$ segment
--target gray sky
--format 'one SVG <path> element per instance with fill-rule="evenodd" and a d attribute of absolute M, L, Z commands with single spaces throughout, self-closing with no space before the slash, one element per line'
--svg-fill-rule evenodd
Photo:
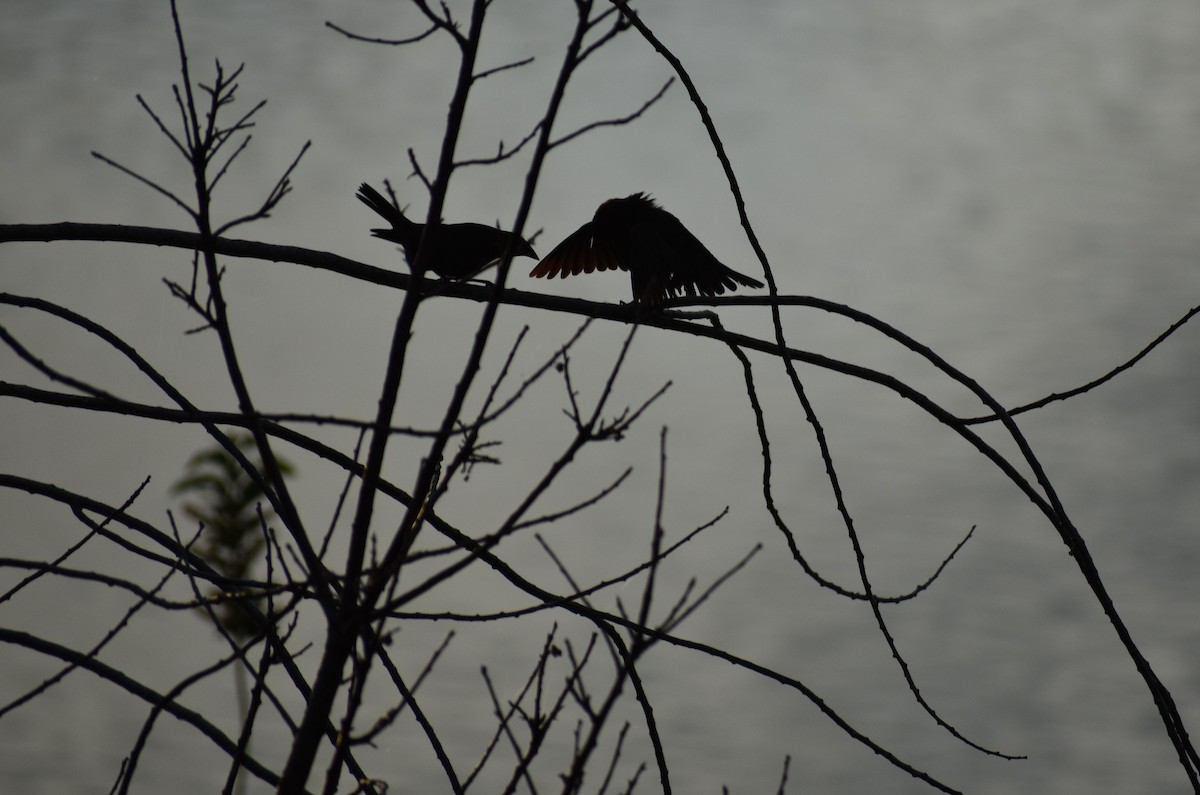
<path fill-rule="evenodd" d="M 1199 301 L 1200 214 L 1200 7 L 1189 0 L 989 0 L 967 6 L 948 0 L 728 3 L 654 2 L 642 14 L 691 71 L 725 142 L 782 294 L 815 294 L 873 313 L 920 339 L 1013 406 L 1081 384 L 1124 361 Z M 590 451 L 547 498 L 544 511 L 565 505 L 634 465 L 636 476 L 619 498 L 551 534 L 581 578 L 603 578 L 644 556 L 653 509 L 660 427 L 669 426 L 668 527 L 676 537 L 730 506 L 732 513 L 665 572 L 667 587 L 716 576 L 757 542 L 765 549 L 683 632 L 801 677 L 870 735 L 946 781 L 972 792 L 1182 791 L 1183 778 L 1148 697 L 1052 529 L 977 453 L 894 396 L 837 375 L 801 370 L 830 438 L 878 587 L 892 593 L 919 583 L 972 525 L 978 534 L 927 596 L 886 613 L 925 693 L 971 738 L 1032 759 L 1000 764 L 954 742 L 914 707 L 866 610 L 820 592 L 796 567 L 761 504 L 761 461 L 737 363 L 724 348 L 644 329 L 619 382 L 613 405 L 638 404 L 669 379 L 674 385 L 623 444 Z M 274 217 L 235 236 L 329 251 L 381 267 L 404 267 L 397 251 L 367 234 L 375 218 L 352 197 L 359 182 L 391 179 L 416 217 L 428 206 L 405 149 L 432 172 L 453 77 L 453 46 L 442 36 L 399 50 L 348 42 L 322 25 L 327 20 L 368 35 L 411 36 L 423 23 L 408 4 L 305 2 L 184 4 L 194 77 L 208 83 L 214 59 L 244 65 L 238 109 L 267 97 L 251 147 L 218 193 L 220 217 L 236 217 L 257 202 L 307 139 L 314 143 Z M 185 167 L 135 102 L 136 93 L 173 120 L 170 85 L 179 79 L 166 11 L 140 2 L 8 0 L 0 40 L 0 222 L 96 221 L 187 228 L 184 214 L 154 193 L 89 156 L 93 149 L 184 192 Z M 1105 389 L 1021 420 L 1139 640 L 1193 725 L 1199 720 L 1197 601 L 1195 331 L 1188 329 Z M 647 663 L 679 791 L 768 791 L 790 753 L 795 791 L 918 791 L 918 786 L 845 738 L 806 702 L 717 663 L 671 652 Z M 400 296 L 292 266 L 231 261 L 226 283 L 242 354 L 259 404 L 270 410 L 372 416 Z M 679 84 L 634 126 L 599 130 L 550 155 L 527 228 L 543 254 L 611 197 L 649 191 L 734 269 L 760 276 L 719 165 Z M 212 338 L 182 334 L 195 324 L 160 281 L 189 278 L 186 254 L 98 244 L 0 245 L 4 290 L 59 301 L 125 336 L 201 406 L 233 408 Z M 204 437 L 196 431 L 51 410 L 7 399 L 0 406 L 0 470 L 53 481 L 118 504 L 152 474 L 138 514 L 163 525 L 169 485 Z M 26 708 L 0 722 L 0 787 L 51 792 L 111 779 L 145 714 L 120 695 L 77 677 L 44 703 L 92 705 L 86 717 L 64 722 L 58 709 Z M 534 55 L 532 66 L 491 76 L 472 100 L 461 151 L 475 157 L 520 140 L 541 115 L 573 13 L 569 3 L 495 2 L 479 62 L 487 67 Z M 808 428 L 777 364 L 754 359 L 775 442 L 777 498 L 817 568 L 850 586 L 858 575 Z M 549 380 L 497 431 L 506 468 L 479 471 L 444 508 L 452 521 L 481 532 L 514 502 L 568 436 L 562 383 Z M 633 112 L 671 75 L 668 66 L 631 32 L 595 57 L 569 88 L 560 130 Z M 398 422 L 435 422 L 469 344 L 477 307 L 441 300 L 423 309 Z M 788 310 L 785 322 L 793 345 L 893 373 L 964 414 L 978 407 L 914 357 L 850 323 L 809 310 Z M 48 361 L 133 399 L 162 402 L 119 358 L 59 323 L 5 306 L 0 321 Z M 430 702 L 457 728 L 465 759 L 489 724 L 472 650 L 486 648 L 522 672 L 528 638 L 480 630 L 431 687 Z M 126 602 L 90 589 L 46 587 L 0 607 L 4 625 L 52 628 L 61 641 L 86 647 Z M 195 620 L 166 615 L 133 627 L 114 653 L 165 687 L 220 651 Z M 446 220 L 512 224 L 527 158 L 456 175 L 446 205 Z M 44 558 L 79 536 L 65 513 L 6 491 L 6 556 Z M 573 330 L 574 319 L 503 311 L 485 379 L 523 324 L 532 327 L 516 370 L 527 374 Z M 181 730 L 146 765 L 146 786 L 163 777 L 188 792 L 213 790 L 202 763 L 184 761 L 192 736 Z M 623 273 L 533 283 L 519 261 L 513 287 L 609 301 L 629 300 Z M 332 468 L 293 453 L 312 526 L 327 524 L 341 480 Z M 594 396 L 625 329 L 597 327 L 574 357 L 579 387 Z M 431 595 L 430 611 L 524 601 L 482 574 L 465 589 Z M 46 661 L 0 647 L 6 700 L 45 675 Z M 546 587 L 564 587 L 530 538 L 510 546 L 507 558 Z M 726 326 L 768 337 L 765 312 L 725 309 Z M 424 447 L 398 443 L 390 474 L 407 484 Z M 3 349 L 0 380 L 46 386 L 43 379 Z M 412 666 L 445 629 L 413 628 Z M 124 570 L 121 555 L 96 547 L 96 564 Z M 350 434 L 315 431 L 348 452 Z"/>

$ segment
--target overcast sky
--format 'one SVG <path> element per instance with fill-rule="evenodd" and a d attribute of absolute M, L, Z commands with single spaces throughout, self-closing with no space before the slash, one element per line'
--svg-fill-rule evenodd
<path fill-rule="evenodd" d="M 724 140 L 781 293 L 826 297 L 878 315 L 939 352 L 1011 406 L 1082 384 L 1129 358 L 1200 300 L 1200 6 L 1190 0 L 895 0 L 647 3 L 642 16 L 688 67 Z M 579 572 L 599 578 L 644 556 L 656 482 L 659 428 L 669 427 L 668 522 L 677 536 L 730 506 L 731 512 L 666 579 L 712 578 L 759 541 L 766 551 L 687 630 L 811 682 L 871 734 L 967 792 L 1182 792 L 1184 780 L 1148 697 L 1052 529 L 1005 480 L 962 442 L 889 393 L 813 369 L 800 370 L 828 430 L 881 589 L 911 589 L 973 525 L 978 534 L 930 594 L 892 616 L 916 677 L 975 738 L 1033 758 L 1003 765 L 958 745 L 914 708 L 865 607 L 830 598 L 799 573 L 761 502 L 761 463 L 739 365 L 724 348 L 643 329 L 619 381 L 614 406 L 635 405 L 671 381 L 632 439 L 584 457 L 544 507 L 562 507 L 633 465 L 637 475 L 616 501 L 554 532 Z M 376 219 L 352 197 L 359 182 L 390 179 L 417 218 L 428 205 L 406 149 L 432 173 L 453 83 L 455 49 L 443 35 L 400 49 L 349 42 L 323 25 L 328 20 L 364 35 L 406 37 L 423 30 L 422 17 L 405 2 L 182 2 L 194 79 L 210 82 L 214 58 L 244 68 L 237 109 L 266 98 L 251 145 L 217 194 L 219 219 L 252 209 L 307 140 L 314 144 L 294 177 L 295 193 L 265 222 L 236 230 L 236 236 L 327 251 L 381 267 L 403 268 L 398 251 L 367 233 Z M 187 168 L 135 101 L 138 93 L 170 122 L 177 55 L 163 3 L 6 0 L 0 47 L 0 223 L 86 221 L 189 228 L 178 207 L 90 156 L 93 149 L 186 194 Z M 1021 420 L 1145 648 L 1193 726 L 1200 720 L 1198 589 L 1196 331 L 1188 329 L 1101 391 Z M 809 705 L 719 665 L 673 654 L 649 665 L 681 791 L 768 792 L 790 753 L 796 791 L 925 791 L 842 736 Z M 400 295 L 292 266 L 230 260 L 226 280 L 236 333 L 259 405 L 270 410 L 372 417 Z M 696 111 L 678 83 L 633 126 L 597 130 L 549 156 L 525 232 L 543 253 L 586 220 L 603 199 L 646 190 L 680 218 L 731 268 L 762 275 Z M 190 278 L 187 254 L 104 244 L 0 245 L 4 291 L 55 300 L 121 333 L 203 407 L 234 407 L 214 344 L 161 283 Z M 5 398 L 0 404 L 0 467 L 120 504 L 148 474 L 154 477 L 135 511 L 162 524 L 171 481 L 205 437 L 196 431 L 46 409 Z M 111 780 L 145 713 L 106 688 L 73 684 L 62 702 L 92 705 L 86 718 L 30 707 L 0 722 L 1 788 L 52 792 Z M 533 56 L 532 65 L 488 77 L 473 97 L 459 151 L 481 157 L 522 139 L 542 115 L 574 13 L 569 2 L 496 0 L 478 62 L 486 68 Z M 776 496 L 814 560 L 831 578 L 854 586 L 857 572 L 809 431 L 777 363 L 754 359 L 777 448 Z M 497 433 L 506 468 L 480 471 L 445 508 L 453 520 L 480 532 L 515 500 L 569 433 L 562 382 L 546 381 Z M 668 65 L 630 32 L 593 58 L 569 87 L 559 131 L 635 111 L 672 75 Z M 440 300 L 423 308 L 398 423 L 434 423 L 468 348 L 478 307 Z M 879 336 L 809 309 L 785 313 L 792 345 L 896 374 L 962 413 L 979 413 L 963 392 Z M 60 323 L 4 306 L 0 321 L 46 361 L 135 400 L 163 402 L 120 358 Z M 0 624 L 59 628 L 63 642 L 86 647 L 125 605 L 112 595 L 54 588 L 0 608 Z M 150 659 L 148 675 L 171 683 L 220 651 L 195 620 L 176 616 L 131 630 L 121 659 Z M 528 157 L 456 174 L 445 207 L 446 220 L 513 223 Z M 0 493 L 8 556 L 47 557 L 79 535 L 66 516 L 22 495 Z M 574 329 L 575 319 L 504 310 L 484 373 L 489 378 L 523 324 L 532 327 L 516 368 L 528 374 Z M 613 272 L 548 283 L 527 280 L 528 259 L 513 267 L 513 287 L 608 301 L 628 301 L 628 279 Z M 341 480 L 332 468 L 291 451 L 313 527 L 329 522 Z M 625 327 L 593 328 L 575 359 L 579 388 L 592 396 L 615 358 Z M 478 707 L 476 657 L 446 663 L 440 695 L 450 716 Z M 213 791 L 203 767 L 186 767 L 187 732 L 147 770 L 187 791 Z M 518 596 L 483 578 L 426 606 L 465 609 Z M 5 700 L 43 677 L 46 661 L 0 647 L 0 670 L 16 671 Z M 546 586 L 563 587 L 532 542 L 509 557 Z M 0 380 L 48 387 L 48 382 L 4 348 Z M 765 312 L 723 309 L 726 326 L 769 337 Z M 390 474 L 407 484 L 424 448 L 402 445 Z M 490 638 L 474 641 L 523 666 L 523 646 Z M 323 429 L 323 437 L 349 452 L 354 437 Z"/>

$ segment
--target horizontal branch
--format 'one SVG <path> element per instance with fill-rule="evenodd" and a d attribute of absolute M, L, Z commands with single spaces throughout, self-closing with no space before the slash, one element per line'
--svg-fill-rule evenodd
<path fill-rule="evenodd" d="M 0 242 L 98 241 L 128 243 L 172 247 L 195 251 L 203 250 L 199 233 L 153 227 L 108 224 L 63 222 L 52 224 L 24 224 L 0 225 Z M 411 280 L 408 276 L 367 265 L 336 255 L 304 248 L 233 239 L 214 237 L 211 241 L 210 251 L 229 256 L 280 262 L 288 262 L 340 273 L 368 281 L 407 289 Z"/>
<path fill-rule="evenodd" d="M 502 289 L 496 298 L 494 285 L 423 279 L 422 292 L 484 302 L 495 299 L 502 303 L 569 313 L 630 324 L 635 323 L 712 338 L 747 349 L 812 365 L 878 384 L 911 401 L 955 431 L 991 460 L 1058 526 L 1056 511 L 1006 459 L 965 427 L 959 419 L 919 391 L 888 374 L 832 358 L 671 316 L 668 312 L 639 318 L 633 305 L 621 305 Z M 196 250 L 202 245 L 199 234 L 159 228 L 96 224 L 62 223 L 42 225 L 0 225 L 0 242 L 19 241 L 90 240 L 169 246 Z M 292 263 L 331 271 L 379 285 L 407 290 L 413 283 L 413 276 L 388 271 L 324 252 L 295 247 L 213 237 L 211 250 L 231 256 Z M 734 297 L 672 302 L 669 306 L 702 305 L 780 306 L 784 305 L 807 306 L 843 315 L 882 331 L 900 344 L 929 357 L 932 351 L 872 317 L 839 304 L 805 296 L 766 296 L 758 297 Z M 941 370 L 965 385 L 974 383 L 942 362 Z M 983 400 L 991 409 L 1002 410 L 1000 405 Z"/>
<path fill-rule="evenodd" d="M 360 430 L 372 427 L 369 421 L 331 415 L 265 412 L 251 415 L 243 412 L 181 409 L 134 402 L 112 396 L 94 396 L 48 390 L 0 380 L 0 397 L 12 397 L 35 403 L 96 411 L 165 421 L 180 424 L 210 424 L 248 429 L 256 422 L 262 421 L 281 428 L 284 422 L 308 425 L 344 427 Z M 434 435 L 436 431 L 405 426 L 392 426 L 387 430 L 391 434 L 425 437 Z M 453 435 L 462 435 L 475 426 L 454 429 Z"/>
<path fill-rule="evenodd" d="M 632 305 L 621 305 L 530 293 L 513 289 L 503 289 L 497 299 L 500 303 L 564 312 L 625 323 L 635 323 L 712 338 L 748 349 L 828 369 L 882 386 L 919 405 L 925 411 L 963 436 L 1003 470 L 1052 521 L 1058 524 L 1054 509 L 1015 469 L 1010 462 L 972 433 L 953 415 L 920 392 L 888 374 L 813 353 L 670 316 L 666 313 L 639 318 Z M 0 243 L 14 241 L 86 240 L 137 243 L 175 247 L 196 250 L 202 245 L 199 234 L 158 228 L 99 224 L 64 223 L 40 225 L 0 225 Z M 324 252 L 303 248 L 213 237 L 210 249 L 224 255 L 298 264 L 334 272 L 383 286 L 407 290 L 412 284 L 413 276 L 388 271 Z M 912 350 L 931 356 L 930 350 L 870 316 L 831 302 L 804 296 L 735 297 L 674 302 L 669 305 L 785 305 L 808 306 L 843 315 L 876 328 Z M 443 280 L 423 280 L 422 291 L 480 302 L 492 301 L 496 292 L 493 285 Z M 943 371 L 965 378 L 943 364 Z"/>

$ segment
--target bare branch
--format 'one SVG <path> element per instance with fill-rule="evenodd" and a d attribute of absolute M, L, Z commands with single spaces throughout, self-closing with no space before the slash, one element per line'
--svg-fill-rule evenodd
<path fill-rule="evenodd" d="M 624 116 L 592 122 L 554 140 L 549 144 L 549 148 L 556 148 L 586 133 L 599 128 L 606 127 L 624 126 L 637 120 L 664 96 L 666 92 L 674 82 L 675 78 L 673 77 L 667 80 L 655 95 L 649 99 L 637 110 Z"/>
<path fill-rule="evenodd" d="M 1111 380 L 1121 373 L 1130 369 L 1144 358 L 1153 350 L 1163 343 L 1200 312 L 1200 306 L 1193 307 L 1134 356 L 1103 375 L 1087 383 L 1060 393 L 1053 393 L 1037 401 L 1007 410 L 1007 414 L 1010 418 L 1026 412 L 1038 409 L 1057 401 L 1063 401 L 1092 390 Z M 977 424 L 1003 420 L 1003 414 L 994 413 L 989 415 L 962 419 L 963 424 Z"/>
<path fill-rule="evenodd" d="M 455 167 L 461 167 L 487 165 L 494 165 L 506 161 L 517 154 L 538 135 L 540 128 L 540 123 L 526 134 L 516 146 L 511 148 L 506 148 L 503 141 L 498 144 L 497 155 L 488 157 L 469 159 L 456 162 Z"/>
<path fill-rule="evenodd" d="M 418 42 L 423 40 L 435 32 L 444 28 L 443 24 L 435 23 L 423 32 L 412 37 L 397 39 L 372 37 L 354 33 L 337 25 L 330 21 L 326 21 L 325 26 L 352 40 L 369 43 L 393 46 L 401 46 Z"/>
<path fill-rule="evenodd" d="M 150 179 L 125 166 L 118 163 L 93 150 L 92 156 L 153 189 L 170 200 L 186 212 L 194 219 L 196 216 L 196 212 L 172 192 Z"/>
<path fill-rule="evenodd" d="M 213 234 L 219 235 L 236 226 L 269 217 L 271 212 L 291 190 L 290 176 L 297 167 L 301 159 L 311 146 L 311 141 L 307 141 L 276 183 L 272 188 L 260 208 L 251 214 L 230 221 L 217 228 Z M 223 170 L 212 182 L 209 189 L 215 188 L 217 181 L 224 172 Z"/>
<path fill-rule="evenodd" d="M 139 681 L 91 656 L 41 638 L 16 630 L 0 627 L 0 642 L 23 647 L 74 665 L 98 676 L 198 730 L 219 748 L 232 755 L 237 752 L 236 744 L 200 714 L 183 706 L 166 694 L 155 691 Z M 247 756 L 244 761 L 245 768 L 259 778 L 272 785 L 278 785 L 279 778 L 255 758 Z"/>
<path fill-rule="evenodd" d="M 505 71 L 522 67 L 531 63 L 535 60 L 533 56 L 517 60 L 484 70 L 475 74 L 472 80 L 479 81 L 496 74 Z"/>

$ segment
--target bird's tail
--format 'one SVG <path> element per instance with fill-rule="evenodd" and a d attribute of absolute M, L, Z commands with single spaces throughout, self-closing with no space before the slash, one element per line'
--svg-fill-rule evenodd
<path fill-rule="evenodd" d="M 407 232 L 417 225 L 405 217 L 402 212 L 371 186 L 364 182 L 359 187 L 356 197 L 392 226 L 395 231 Z M 372 230 L 375 234 L 382 231 L 389 232 L 393 230 Z M 377 235 L 385 238 L 385 235 Z"/>

